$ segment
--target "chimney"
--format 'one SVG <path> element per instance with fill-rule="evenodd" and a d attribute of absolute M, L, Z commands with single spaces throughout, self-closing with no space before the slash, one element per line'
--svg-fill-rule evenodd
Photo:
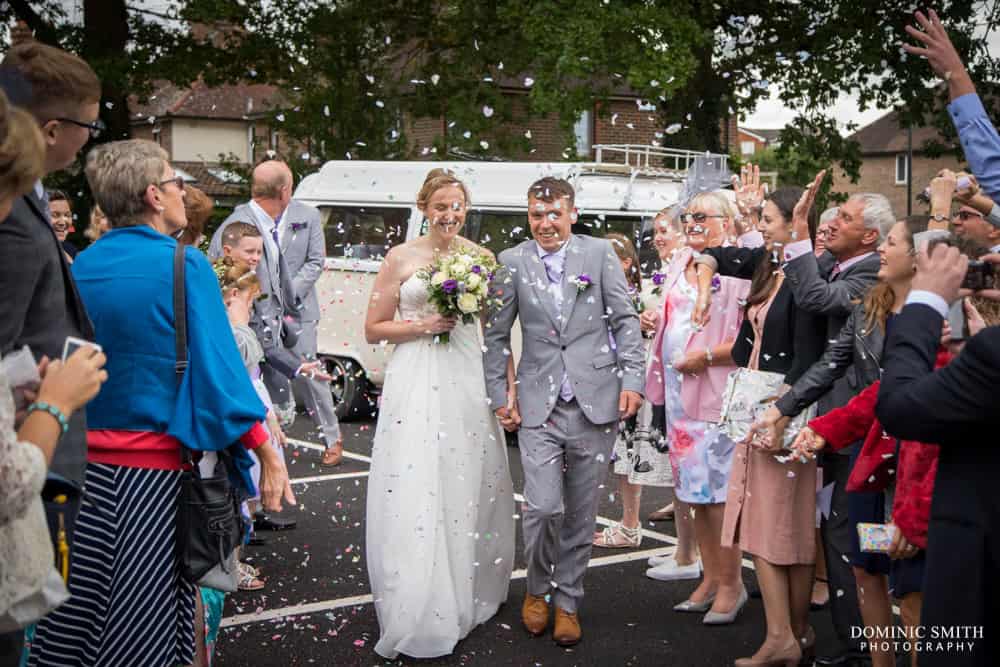
<path fill-rule="evenodd" d="M 10 38 L 12 47 L 20 44 L 34 41 L 33 32 L 28 26 L 26 22 L 22 20 L 18 20 L 13 27 L 10 28 Z"/>

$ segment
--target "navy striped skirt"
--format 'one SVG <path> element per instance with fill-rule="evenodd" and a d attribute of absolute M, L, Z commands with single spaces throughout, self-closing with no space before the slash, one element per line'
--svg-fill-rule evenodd
<path fill-rule="evenodd" d="M 86 473 L 85 489 L 87 496 L 81 508 L 73 544 L 69 584 L 70 600 L 38 623 L 30 651 L 29 666 L 79 667 L 167 667 L 191 664 L 194 660 L 194 639 L 195 587 L 181 577 L 176 558 L 175 522 L 181 472 L 124 467 L 90 463 Z"/>

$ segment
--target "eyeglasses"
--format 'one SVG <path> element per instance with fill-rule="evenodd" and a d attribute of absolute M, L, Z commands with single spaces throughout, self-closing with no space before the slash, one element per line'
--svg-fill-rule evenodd
<path fill-rule="evenodd" d="M 953 216 L 963 222 L 965 222 L 971 218 L 982 219 L 983 215 L 977 212 L 959 211 Z"/>
<path fill-rule="evenodd" d="M 702 213 L 696 213 L 692 214 L 682 214 L 680 217 L 682 223 L 687 224 L 696 223 L 700 224 L 706 222 L 704 221 L 710 218 L 724 218 L 727 216 L 721 215 L 710 215 Z"/>
<path fill-rule="evenodd" d="M 185 188 L 185 183 L 183 177 L 179 176 L 174 176 L 176 177 L 159 182 L 158 185 L 161 189 L 166 185 L 170 184 L 174 184 L 179 190 L 183 191 Z"/>
<path fill-rule="evenodd" d="M 88 129 L 89 133 L 91 139 L 96 139 L 100 137 L 103 132 L 107 129 L 105 124 L 102 120 L 98 119 L 91 123 L 87 123 L 69 118 L 64 118 L 55 118 L 56 121 L 69 123 Z"/>

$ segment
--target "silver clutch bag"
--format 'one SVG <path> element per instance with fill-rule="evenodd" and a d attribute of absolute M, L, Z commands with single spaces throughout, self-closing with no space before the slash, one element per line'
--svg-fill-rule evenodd
<path fill-rule="evenodd" d="M 773 403 L 783 394 L 784 374 L 739 368 L 729 374 L 724 394 L 720 420 L 724 430 L 731 439 L 737 442 L 744 440 L 749 432 L 751 424 Z M 784 433 L 783 448 L 789 450 L 798 433 L 815 416 L 816 406 L 812 405 L 791 420 Z"/>

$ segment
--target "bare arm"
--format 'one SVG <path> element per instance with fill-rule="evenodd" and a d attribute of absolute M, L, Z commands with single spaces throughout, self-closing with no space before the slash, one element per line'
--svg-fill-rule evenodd
<path fill-rule="evenodd" d="M 366 314 L 365 325 L 365 339 L 370 344 L 378 344 L 384 341 L 391 344 L 397 344 L 412 341 L 424 336 L 430 336 L 450 331 L 455 325 L 455 320 L 443 317 L 437 314 L 416 320 L 395 320 L 395 314 L 398 306 L 402 281 L 402 272 L 408 268 L 395 247 L 388 254 L 383 262 L 375 281 Z"/>

